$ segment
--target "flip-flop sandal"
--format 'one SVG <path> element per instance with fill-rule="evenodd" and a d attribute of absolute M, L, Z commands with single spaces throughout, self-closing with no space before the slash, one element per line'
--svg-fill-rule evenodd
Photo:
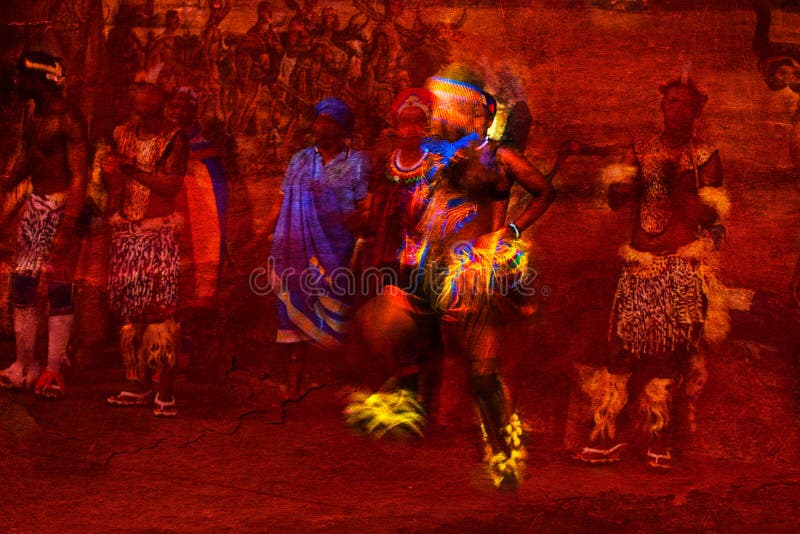
<path fill-rule="evenodd" d="M 668 451 L 664 454 L 660 454 L 652 453 L 649 449 L 646 456 L 648 460 L 648 466 L 657 470 L 667 471 L 672 469 L 672 460 L 670 452 Z"/>
<path fill-rule="evenodd" d="M 147 406 L 152 403 L 152 396 L 153 392 L 150 390 L 142 393 L 137 393 L 126 391 L 122 391 L 116 395 L 112 395 L 106 399 L 107 403 L 114 406 L 125 407 L 136 407 Z"/>
<path fill-rule="evenodd" d="M 174 396 L 173 396 L 172 400 L 167 402 L 161 401 L 157 393 L 154 400 L 154 405 L 153 414 L 158 417 L 175 417 L 177 414 L 176 402 Z"/>
<path fill-rule="evenodd" d="M 620 461 L 622 450 L 628 445 L 625 443 L 620 443 L 609 449 L 604 450 L 585 447 L 579 452 L 575 453 L 572 457 L 577 460 L 587 464 L 596 465 L 614 463 Z"/>

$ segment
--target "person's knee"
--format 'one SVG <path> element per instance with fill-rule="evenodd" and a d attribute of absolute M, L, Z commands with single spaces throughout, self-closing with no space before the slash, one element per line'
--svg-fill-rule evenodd
<path fill-rule="evenodd" d="M 35 302 L 38 280 L 37 278 L 29 275 L 15 273 L 13 276 L 13 287 L 12 302 L 15 308 L 24 308 L 33 306 Z"/>
<path fill-rule="evenodd" d="M 496 358 L 472 358 L 470 364 L 470 377 L 486 377 L 494 375 L 496 377 L 498 373 L 498 362 Z"/>
<path fill-rule="evenodd" d="M 607 368 L 609 373 L 616 375 L 628 374 L 636 368 L 636 357 L 631 353 L 625 350 L 621 347 L 613 347 L 611 351 L 609 352 Z"/>
<path fill-rule="evenodd" d="M 65 315 L 72 314 L 74 310 L 74 304 L 73 283 L 61 283 L 55 282 L 48 284 L 48 297 L 50 309 L 50 315 Z"/>
<path fill-rule="evenodd" d="M 502 388 L 498 375 L 495 373 L 491 373 L 487 374 L 472 374 L 469 381 L 472 392 L 477 395 L 484 395 L 493 393 Z"/>

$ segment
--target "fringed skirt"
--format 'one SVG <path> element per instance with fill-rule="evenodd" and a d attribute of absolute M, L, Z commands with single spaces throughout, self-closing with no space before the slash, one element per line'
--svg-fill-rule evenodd
<path fill-rule="evenodd" d="M 651 256 L 651 261 L 626 261 L 618 284 L 611 313 L 610 337 L 619 339 L 624 349 L 637 356 L 671 352 L 681 347 L 688 348 L 695 341 L 704 321 L 705 299 L 699 261 L 674 255 L 662 256 Z"/>
<path fill-rule="evenodd" d="M 123 223 L 115 225 L 112 235 L 110 268 L 109 273 L 109 296 L 111 307 L 120 313 L 125 321 L 159 322 L 171 317 L 177 305 L 178 285 L 179 251 L 176 223 L 170 218 L 163 220 L 146 220 L 141 223 Z"/>
<path fill-rule="evenodd" d="M 473 320 L 478 318 L 491 324 L 505 323 L 521 315 L 530 315 L 533 310 L 533 283 L 535 272 L 529 268 L 528 255 L 521 241 L 498 240 L 493 246 L 477 247 L 467 241 L 440 251 L 440 244 L 423 246 L 424 253 L 407 245 L 405 253 L 418 256 L 418 260 L 423 267 L 418 281 L 431 308 L 447 320 Z M 405 259 L 407 265 L 412 262 Z"/>

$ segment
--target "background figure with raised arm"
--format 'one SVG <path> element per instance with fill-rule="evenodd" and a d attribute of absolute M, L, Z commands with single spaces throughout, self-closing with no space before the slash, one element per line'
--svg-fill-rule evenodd
<path fill-rule="evenodd" d="M 339 45 L 343 44 L 337 38 L 340 32 L 338 12 L 334 7 L 328 6 L 323 10 L 321 27 L 318 35 L 314 36 L 311 53 L 312 62 L 311 67 L 311 78 L 315 91 L 314 100 L 320 100 L 330 97 L 341 97 L 344 83 L 344 77 L 348 64 L 347 52 Z"/>
<path fill-rule="evenodd" d="M 578 367 L 578 385 L 591 406 L 591 430 L 588 443 L 574 458 L 593 465 L 618 461 L 626 444 L 617 432 L 617 418 L 628 405 L 630 419 L 635 422 L 645 459 L 651 468 L 671 469 L 674 432 L 679 423 L 694 424 L 693 402 L 706 382 L 705 346 L 725 340 L 729 332 L 729 309 L 748 310 L 753 292 L 725 287 L 717 277 L 718 259 L 716 253 L 725 235 L 725 227 L 719 224 L 730 208 L 724 185 L 719 150 L 694 136 L 694 127 L 708 97 L 686 75 L 661 87 L 661 110 L 665 127 L 660 134 L 636 140 L 622 164 L 605 169 L 609 204 L 613 210 L 632 202 L 633 222 L 631 242 L 621 249 L 623 265 L 613 302 L 610 321 L 610 356 L 606 366 L 600 368 Z"/>
<path fill-rule="evenodd" d="M 113 125 L 127 119 L 129 101 L 128 96 L 128 90 L 135 74 L 144 67 L 144 48 L 133 28 L 134 18 L 135 13 L 129 4 L 120 4 L 114 20 L 114 26 L 108 32 L 106 47 L 107 58 L 109 69 L 109 83 L 113 101 Z"/>
<path fill-rule="evenodd" d="M 165 28 L 161 35 L 153 40 L 146 52 L 145 69 L 150 70 L 160 65 L 161 71 L 160 78 L 164 86 L 169 90 L 184 83 L 184 78 L 187 74 L 184 68 L 184 62 L 186 50 L 186 39 L 178 33 L 181 21 L 177 10 L 168 10 L 165 17 Z"/>
<path fill-rule="evenodd" d="M 464 36 L 460 31 L 468 17 L 468 9 L 464 8 L 458 19 L 453 22 L 447 23 L 440 21 L 431 22 L 426 20 L 422 12 L 422 4 L 418 4 L 416 8 L 414 30 L 401 29 L 401 34 L 404 38 L 403 55 L 403 62 L 411 77 L 411 84 L 423 83 L 429 77 L 451 62 L 454 49 Z"/>
<path fill-rule="evenodd" d="M 319 17 L 316 11 L 316 0 L 306 0 L 302 8 L 294 0 L 286 0 L 286 5 L 295 15 L 290 19 L 284 39 L 285 54 L 281 60 L 279 82 L 287 93 L 287 103 L 296 110 L 313 107 L 315 90 L 312 80 L 311 66 L 312 62 L 311 52 L 313 44 L 313 39 L 320 25 Z"/>
<path fill-rule="evenodd" d="M 374 105 L 365 111 L 368 127 L 376 132 L 384 126 L 385 115 L 397 91 L 393 80 L 404 66 L 402 62 L 404 45 L 399 21 L 404 9 L 404 3 L 398 0 L 388 0 L 384 5 L 382 12 L 376 8 L 373 2 L 358 0 L 354 2 L 358 9 L 376 23 L 364 51 L 364 56 L 361 67 L 362 74 L 361 89 Z"/>
<path fill-rule="evenodd" d="M 120 349 L 125 367 L 125 377 L 131 386 L 107 398 L 108 404 L 125 407 L 153 406 L 154 416 L 173 417 L 178 411 L 172 389 L 176 370 L 180 329 L 174 315 L 178 304 L 179 235 L 183 222 L 175 209 L 176 196 L 183 190 L 189 152 L 188 140 L 178 126 L 168 121 L 164 114 L 167 94 L 157 83 L 160 69 L 156 67 L 150 71 L 138 73 L 131 87 L 132 107 L 136 117 L 114 129 L 112 149 L 102 161 L 103 173 L 110 192 L 109 223 L 112 229 L 109 275 L 109 298 L 111 307 L 121 318 L 124 323 L 120 331 Z"/>
<path fill-rule="evenodd" d="M 209 15 L 201 36 L 200 51 L 200 62 L 203 70 L 202 93 L 204 100 L 201 116 L 225 123 L 225 114 L 222 93 L 222 78 L 220 72 L 220 64 L 223 60 L 224 52 L 224 43 L 223 34 L 220 25 L 231 10 L 230 0 L 209 0 Z"/>
<path fill-rule="evenodd" d="M 270 256 L 272 284 L 279 297 L 277 341 L 290 347 L 289 396 L 295 398 L 302 394 L 302 372 L 310 343 L 329 350 L 340 347 L 349 327 L 354 286 L 348 273 L 355 242 L 353 231 L 357 214 L 365 209 L 370 168 L 368 155 L 350 148 L 347 143 L 353 128 L 353 113 L 347 105 L 335 98 L 328 98 L 315 105 L 313 129 L 316 144 L 295 153 L 285 174 L 281 188 L 283 195 Z"/>
<path fill-rule="evenodd" d="M 273 12 L 272 5 L 266 1 L 260 1 L 257 7 L 257 22 L 247 33 L 236 49 L 235 55 L 236 65 L 236 88 L 234 96 L 233 108 L 230 113 L 228 127 L 235 132 L 246 132 L 256 116 L 263 91 L 271 91 L 270 87 L 277 81 L 283 47 L 279 36 L 274 27 L 272 18 Z"/>
<path fill-rule="evenodd" d="M 33 101 L 33 107 L 24 119 L 22 144 L 10 174 L 2 178 L 3 195 L 9 195 L 23 181 L 29 179 L 32 186 L 24 205 L 18 229 L 17 250 L 13 274 L 13 318 L 16 347 L 16 361 L 8 368 L 0 372 L 0 386 L 17 389 L 34 388 L 37 394 L 49 398 L 59 398 L 66 392 L 61 368 L 69 363 L 67 352 L 73 328 L 73 281 L 80 245 L 78 220 L 83 207 L 88 175 L 88 153 L 87 128 L 81 113 L 65 100 L 63 89 L 64 71 L 61 59 L 42 52 L 28 52 L 20 57 L 18 66 L 19 90 L 22 97 Z M 47 366 L 43 373 L 35 359 L 36 337 L 41 318 L 38 296 L 42 283 L 46 286 L 48 305 L 48 339 Z"/>

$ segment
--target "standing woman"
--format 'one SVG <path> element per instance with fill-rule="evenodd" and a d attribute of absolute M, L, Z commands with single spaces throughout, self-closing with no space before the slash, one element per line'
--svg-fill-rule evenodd
<path fill-rule="evenodd" d="M 362 209 L 367 193 L 370 164 L 366 154 L 351 149 L 346 142 L 352 132 L 354 116 L 349 107 L 339 99 L 329 98 L 316 104 L 313 130 L 316 140 L 314 145 L 298 152 L 294 155 L 285 174 L 282 186 L 283 199 L 276 226 L 271 254 L 271 280 L 279 299 L 277 342 L 290 345 L 289 395 L 295 399 L 301 395 L 302 372 L 310 343 L 329 349 L 341 347 L 349 325 L 352 291 L 348 291 L 348 280 L 343 271 L 350 263 L 355 241 L 351 228 L 353 216 Z"/>
<path fill-rule="evenodd" d="M 428 149 L 424 140 L 430 134 L 430 121 L 434 100 L 431 92 L 423 88 L 410 88 L 400 93 L 393 102 L 391 109 L 391 118 L 393 122 L 392 150 L 377 166 L 378 170 L 370 187 L 371 193 L 366 227 L 363 232 L 367 239 L 363 259 L 358 263 L 363 273 L 365 269 L 395 269 L 390 274 L 396 273 L 399 266 L 399 252 L 403 245 L 405 232 L 413 229 L 420 214 L 410 207 L 415 192 L 429 184 L 431 172 L 440 158 Z M 368 272 L 361 280 L 364 284 L 362 296 L 374 296 L 383 281 L 379 276 L 369 276 Z"/>
<path fill-rule="evenodd" d="M 407 236 L 414 231 L 422 211 L 422 203 L 413 201 L 422 199 L 443 159 L 432 149 L 429 137 L 434 100 L 433 94 L 425 88 L 410 88 L 398 94 L 391 106 L 392 134 L 392 148 L 375 163 L 376 171 L 371 183 L 369 208 L 361 234 L 358 257 L 354 262 L 359 284 L 359 299 L 358 324 L 360 328 L 359 340 L 380 360 L 379 354 L 392 354 L 394 369 L 391 377 L 384 385 L 385 390 L 398 389 L 409 393 L 408 398 L 425 404 L 431 395 L 430 388 L 420 389 L 420 385 L 432 386 L 432 382 L 420 378 L 423 366 L 430 367 L 436 325 L 430 321 L 416 322 L 412 319 L 397 316 L 389 307 L 396 287 L 408 288 L 411 282 L 410 271 L 401 266 L 400 255 Z M 392 324 L 394 336 L 383 336 L 382 325 Z M 417 335 L 401 335 L 411 329 Z"/>

